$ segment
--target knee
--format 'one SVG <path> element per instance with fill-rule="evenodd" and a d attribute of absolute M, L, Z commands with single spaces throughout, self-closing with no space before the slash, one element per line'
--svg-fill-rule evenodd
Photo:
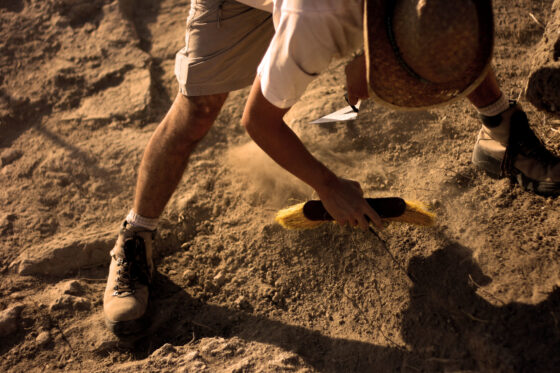
<path fill-rule="evenodd" d="M 227 96 L 227 93 L 221 94 L 202 96 L 194 96 L 190 97 L 182 96 L 184 100 L 186 100 L 188 108 L 190 115 L 196 117 L 199 121 L 204 122 L 208 122 L 213 123 L 213 122 L 219 113 Z"/>
<path fill-rule="evenodd" d="M 178 96 L 174 105 L 179 105 L 180 119 L 176 122 L 180 123 L 182 137 L 189 142 L 196 142 L 204 137 L 211 127 L 219 113 L 228 94 L 218 94 L 220 95 L 201 96 L 187 97 L 182 95 Z"/>

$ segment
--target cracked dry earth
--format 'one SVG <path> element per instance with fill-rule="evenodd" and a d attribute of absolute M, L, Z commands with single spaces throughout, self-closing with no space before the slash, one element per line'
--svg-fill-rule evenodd
<path fill-rule="evenodd" d="M 288 122 L 315 155 L 340 174 L 360 182 L 368 196 L 399 196 L 428 203 L 438 215 L 438 225 L 429 229 L 393 224 L 380 233 L 381 237 L 329 224 L 304 232 L 287 231 L 274 223 L 275 210 L 314 197 L 311 190 L 280 169 L 253 144 L 239 124 L 247 89 L 231 94 L 213 129 L 199 146 L 162 219 L 157 238 L 154 320 L 150 335 L 131 346 L 121 344 L 103 327 L 101 298 L 111 249 L 119 226 L 131 205 L 137 168 L 148 139 L 178 90 L 173 73 L 174 53 L 182 47 L 189 0 L 0 0 L 0 370 L 13 372 L 55 371 L 248 372 L 554 372 L 560 365 L 560 246 L 559 242 L 560 200 L 533 195 L 505 180 L 492 180 L 471 165 L 470 155 L 479 126 L 475 111 L 465 101 L 433 111 L 406 114 L 387 110 L 370 101 L 364 103 L 357 121 L 313 126 L 309 122 L 344 105 L 343 61 L 338 61 L 309 87 L 303 99 L 287 115 Z M 505 93 L 524 104 L 535 130 L 551 150 L 560 151 L 559 121 L 535 110 L 520 94 L 525 86 L 535 48 L 542 36 L 549 17 L 552 1 L 495 0 L 496 34 L 495 65 Z M 414 276 L 414 284 L 400 268 Z M 396 257 L 393 263 L 384 246 Z"/>

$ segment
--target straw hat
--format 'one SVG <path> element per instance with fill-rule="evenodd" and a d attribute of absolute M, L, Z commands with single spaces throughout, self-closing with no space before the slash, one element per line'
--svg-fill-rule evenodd
<path fill-rule="evenodd" d="M 424 109 L 453 101 L 472 92 L 485 77 L 489 68 L 492 54 L 494 29 L 491 0 L 365 0 L 364 22 L 365 46 L 368 80 L 372 96 L 379 102 L 400 109 Z"/>

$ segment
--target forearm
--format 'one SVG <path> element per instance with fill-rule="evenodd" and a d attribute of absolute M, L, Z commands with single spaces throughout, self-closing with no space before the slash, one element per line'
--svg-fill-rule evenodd
<path fill-rule="evenodd" d="M 285 169 L 309 185 L 314 189 L 319 192 L 336 179 L 335 175 L 309 152 L 294 132 L 284 123 L 277 123 L 273 124 L 269 122 L 265 125 L 250 125 L 246 127 L 249 134 L 254 141 L 276 162 Z"/>
<path fill-rule="evenodd" d="M 367 80 L 366 66 L 365 55 L 362 53 L 356 55 L 347 65 L 345 69 L 348 100 L 351 105 L 355 105 L 360 100 L 368 98 L 369 94 Z"/>
<path fill-rule="evenodd" d="M 275 161 L 288 171 L 318 191 L 325 188 L 330 183 L 338 178 L 309 152 L 295 133 L 283 122 L 283 116 L 287 110 L 277 108 L 268 102 L 260 91 L 260 85 L 255 85 L 249 97 L 247 108 L 244 113 L 242 122 L 251 138 Z"/>
<path fill-rule="evenodd" d="M 358 182 L 339 178 L 323 164 L 312 156 L 294 132 L 284 123 L 283 118 L 288 109 L 281 109 L 273 105 L 262 95 L 260 82 L 258 77 L 254 83 L 248 99 L 242 119 L 242 123 L 253 140 L 272 158 L 284 168 L 309 185 L 317 192 L 325 207 L 338 223 L 342 225 L 349 224 L 367 229 L 370 221 L 380 227 L 381 225 L 380 218 L 363 197 L 363 192 Z"/>

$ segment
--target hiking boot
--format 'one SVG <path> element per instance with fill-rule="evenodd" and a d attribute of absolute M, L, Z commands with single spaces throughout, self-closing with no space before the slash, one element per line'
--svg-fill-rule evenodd
<path fill-rule="evenodd" d="M 498 115 L 491 117 L 480 115 L 483 125 L 478 135 L 472 158 L 474 164 L 492 176 L 498 178 L 508 177 L 526 189 L 545 196 L 560 195 L 560 158 L 547 150 L 541 141 L 530 128 L 527 116 L 519 104 L 511 100 L 509 109 Z"/>
<path fill-rule="evenodd" d="M 110 253 L 112 259 L 110 265 L 106 289 L 104 294 L 103 305 L 106 326 L 118 337 L 124 339 L 137 337 L 149 325 L 148 318 L 148 309 L 150 286 L 153 272 L 152 251 L 152 243 L 155 232 L 136 227 L 124 222 L 118 236 L 117 242 Z"/>

